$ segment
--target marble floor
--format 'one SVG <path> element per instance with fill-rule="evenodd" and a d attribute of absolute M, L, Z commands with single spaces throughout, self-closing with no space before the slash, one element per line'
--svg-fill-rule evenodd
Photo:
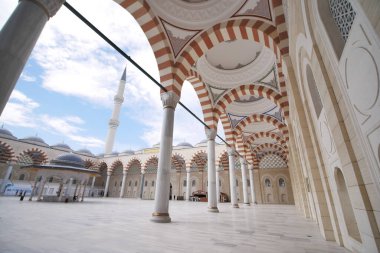
<path fill-rule="evenodd" d="M 149 221 L 153 207 L 154 201 L 130 199 L 88 199 L 82 203 L 49 203 L 21 201 L 13 197 L 0 197 L 0 253 L 17 252 L 23 253 L 46 252 L 62 253 L 75 252 L 108 253 L 129 252 L 259 252 L 286 252 L 299 253 L 326 252 L 339 253 L 348 251 L 332 242 L 325 241 L 321 236 L 317 226 L 314 222 L 308 221 L 298 214 L 294 206 L 264 205 L 247 207 L 243 206 L 239 209 L 232 209 L 228 203 L 219 205 L 220 213 L 208 213 L 206 203 L 177 201 L 170 201 L 170 214 L 173 222 L 169 224 L 159 224 Z"/>

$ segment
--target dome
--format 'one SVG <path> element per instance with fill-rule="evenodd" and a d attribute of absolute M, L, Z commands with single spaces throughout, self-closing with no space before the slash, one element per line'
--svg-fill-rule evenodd
<path fill-rule="evenodd" d="M 160 148 L 160 143 L 157 143 L 153 145 L 152 148 Z"/>
<path fill-rule="evenodd" d="M 93 156 L 92 152 L 87 149 L 82 149 L 75 151 L 80 154 Z"/>
<path fill-rule="evenodd" d="M 21 139 L 19 140 L 21 140 L 28 143 L 33 144 L 41 145 L 47 147 L 49 146 L 43 139 L 37 136 L 30 136 L 32 137 L 28 137 Z"/>
<path fill-rule="evenodd" d="M 67 144 L 63 143 L 60 143 L 56 144 L 50 147 L 66 151 L 72 151 L 72 149 Z"/>
<path fill-rule="evenodd" d="M 0 128 L 0 137 L 2 137 L 15 140 L 16 139 L 17 139 L 10 131 L 4 128 Z"/>
<path fill-rule="evenodd" d="M 110 154 L 113 156 L 118 156 L 119 154 L 119 152 L 115 151 Z"/>
<path fill-rule="evenodd" d="M 203 147 L 207 146 L 207 139 L 205 139 L 195 145 L 197 147 Z"/>
<path fill-rule="evenodd" d="M 99 157 L 104 157 L 104 153 L 100 153 L 96 156 Z"/>
<path fill-rule="evenodd" d="M 133 155 L 136 153 L 132 150 L 126 150 L 122 152 L 121 155 Z"/>
<path fill-rule="evenodd" d="M 84 163 L 83 159 L 78 156 L 74 154 L 64 154 L 57 156 L 55 159 L 51 160 L 50 164 L 57 165 L 59 165 L 83 168 L 85 163 Z"/>
<path fill-rule="evenodd" d="M 177 143 L 176 147 L 182 147 L 189 148 L 193 148 L 193 147 L 190 143 L 184 142 L 182 142 L 178 144 Z"/>

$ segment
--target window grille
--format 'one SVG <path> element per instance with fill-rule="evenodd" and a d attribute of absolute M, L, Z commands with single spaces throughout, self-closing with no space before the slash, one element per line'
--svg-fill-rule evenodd
<path fill-rule="evenodd" d="M 329 3 L 330 11 L 334 20 L 340 31 L 341 35 L 345 41 L 347 41 L 349 34 L 356 15 L 356 13 L 353 8 L 349 0 L 329 0 Z"/>

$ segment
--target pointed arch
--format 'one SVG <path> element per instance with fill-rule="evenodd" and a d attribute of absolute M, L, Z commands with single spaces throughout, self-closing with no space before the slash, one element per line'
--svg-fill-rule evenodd
<path fill-rule="evenodd" d="M 11 161 L 14 156 L 14 152 L 10 145 L 4 142 L 0 141 L 0 163 L 5 163 Z"/>

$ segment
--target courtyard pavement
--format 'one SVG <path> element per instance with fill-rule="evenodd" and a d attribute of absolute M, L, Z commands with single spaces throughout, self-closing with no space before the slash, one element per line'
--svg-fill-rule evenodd
<path fill-rule="evenodd" d="M 82 203 L 47 203 L 25 200 L 21 202 L 16 197 L 0 197 L 0 253 L 58 253 L 81 252 L 102 253 L 135 252 L 203 252 L 217 253 L 222 252 L 287 253 L 302 253 L 324 252 L 339 253 L 348 251 L 333 242 L 325 241 L 320 234 L 317 224 L 302 217 L 296 210 L 295 206 L 272 205 L 240 206 L 240 209 L 233 209 L 228 202 L 219 205 L 219 213 L 207 213 L 207 203 L 178 201 L 170 201 L 170 215 L 173 223 L 165 224 L 159 224 L 149 221 L 153 210 L 154 201 L 145 200 L 108 198 L 104 199 L 87 199 Z"/>

